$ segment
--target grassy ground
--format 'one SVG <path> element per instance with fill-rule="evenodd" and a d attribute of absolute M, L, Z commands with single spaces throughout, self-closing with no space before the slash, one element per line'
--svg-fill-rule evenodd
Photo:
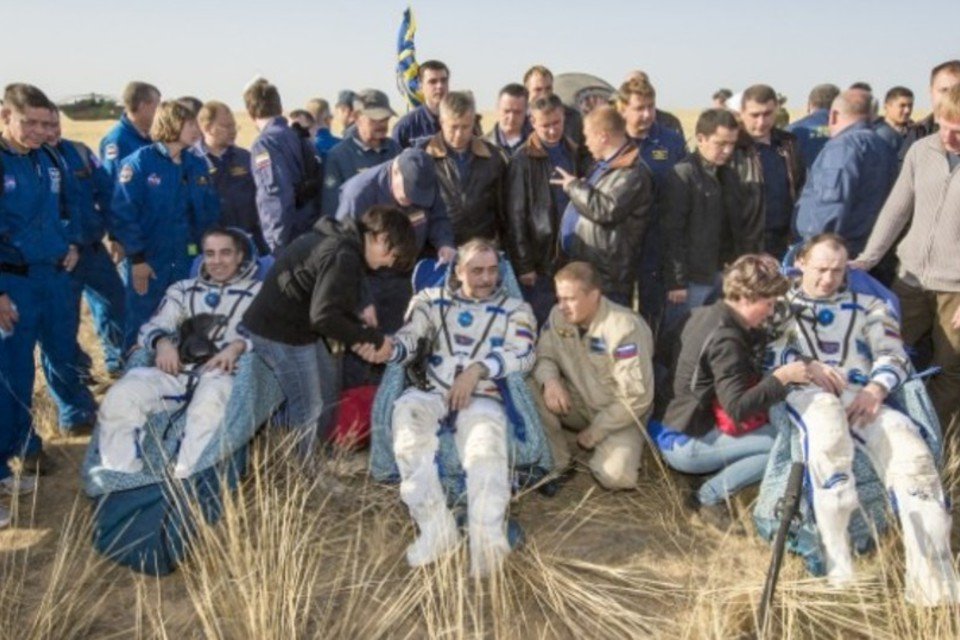
<path fill-rule="evenodd" d="M 629 638 L 634 637 L 725 638 L 754 636 L 756 610 L 770 549 L 757 538 L 719 533 L 695 521 L 681 506 L 681 483 L 647 454 L 637 491 L 610 493 L 597 488 L 582 463 L 575 478 L 552 500 L 535 493 L 516 497 L 510 511 L 526 530 L 527 545 L 510 557 L 501 576 L 479 583 L 469 579 L 464 549 L 436 566 L 411 571 L 402 557 L 415 532 L 394 488 L 372 484 L 362 472 L 362 455 L 331 462 L 329 471 L 349 487 L 349 500 L 334 497 L 286 464 L 280 443 L 257 440 L 251 473 L 216 527 L 201 527 L 194 554 L 175 574 L 161 579 L 143 577 L 105 562 L 90 547 L 90 504 L 82 494 L 78 474 L 87 439 L 66 439 L 56 435 L 55 414 L 41 382 L 34 401 L 37 422 L 57 467 L 40 481 L 38 493 L 15 502 L 16 526 L 0 532 L 0 637 L 7 638 L 409 638 Z M 798 559 L 786 560 L 770 638 L 960 638 L 958 609 L 919 610 L 901 600 L 902 554 L 896 533 L 887 537 L 877 554 L 858 560 L 859 585 L 840 593 L 805 575 Z M 65 134 L 95 143 L 106 124 L 69 126 Z M 80 339 L 99 367 L 100 357 L 86 313 Z M 951 468 L 946 484 L 955 493 L 960 475 Z"/>

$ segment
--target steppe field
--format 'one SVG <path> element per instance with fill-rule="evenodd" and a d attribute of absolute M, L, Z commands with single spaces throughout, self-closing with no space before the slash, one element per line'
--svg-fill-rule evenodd
<path fill-rule="evenodd" d="M 41 381 L 37 381 L 35 419 L 57 468 L 41 478 L 37 493 L 14 501 L 15 525 L 0 532 L 0 637 L 15 639 L 118 638 L 280 640 L 295 638 L 544 638 L 755 638 L 756 610 L 770 554 L 769 547 L 752 535 L 722 534 L 697 521 L 681 506 L 686 481 L 669 472 L 647 450 L 637 491 L 610 493 L 595 487 L 583 459 L 573 480 L 551 499 L 534 492 L 515 497 L 510 513 L 526 530 L 527 544 L 510 557 L 502 574 L 481 583 L 468 578 L 466 550 L 435 566 L 411 571 L 402 556 L 415 531 L 393 487 L 374 484 L 365 476 L 363 454 L 348 454 L 330 462 L 330 472 L 350 489 L 346 496 L 333 496 L 288 465 L 273 438 L 256 440 L 250 475 L 226 507 L 226 516 L 217 526 L 201 528 L 192 556 L 175 574 L 157 580 L 112 565 L 94 552 L 90 544 L 90 501 L 82 494 L 79 473 L 88 438 L 58 437 L 55 412 Z M 960 637 L 958 608 L 929 610 L 910 607 L 902 599 L 903 558 L 896 532 L 885 537 L 878 552 L 857 561 L 860 583 L 841 593 L 806 575 L 798 558 L 786 558 L 769 638 L 842 638 L 927 639 Z M 95 149 L 110 123 L 66 123 L 65 137 L 83 140 Z M 80 340 L 100 366 L 100 351 L 85 313 Z M 251 122 L 240 115 L 240 144 L 248 145 L 256 133 Z M 960 478 L 955 464 L 946 470 L 946 484 L 954 494 Z M 747 501 L 739 503 L 742 525 L 752 532 Z M 695 111 L 679 112 L 690 135 Z"/>

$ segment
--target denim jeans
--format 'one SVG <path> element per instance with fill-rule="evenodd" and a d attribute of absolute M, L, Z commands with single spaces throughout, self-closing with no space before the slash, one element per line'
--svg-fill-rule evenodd
<path fill-rule="evenodd" d="M 766 464 L 776 436 L 776 429 L 769 424 L 741 436 L 732 436 L 724 433 L 715 428 L 703 436 L 695 438 L 678 434 L 664 447 L 665 439 L 661 436 L 657 441 L 661 448 L 661 454 L 670 467 L 683 473 L 694 474 L 715 474 L 703 483 L 698 492 L 699 503 L 706 505 L 721 503 L 741 489 L 762 479 Z"/>
<path fill-rule="evenodd" d="M 313 454 L 318 439 L 326 440 L 332 428 L 336 405 L 340 390 L 339 372 L 336 360 L 330 353 L 323 340 L 304 345 L 290 345 L 274 341 L 255 335 L 251 336 L 255 352 L 261 356 L 272 369 L 286 398 L 285 407 L 278 418 L 280 422 L 299 434 L 298 450 L 303 458 L 307 459 Z"/>

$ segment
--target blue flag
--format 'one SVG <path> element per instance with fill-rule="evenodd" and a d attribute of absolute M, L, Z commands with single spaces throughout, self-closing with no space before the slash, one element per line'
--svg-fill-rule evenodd
<path fill-rule="evenodd" d="M 416 31 L 416 24 L 412 10 L 409 6 L 404 12 L 402 22 L 399 30 L 397 44 L 397 61 L 396 72 L 398 89 L 410 108 L 420 107 L 423 101 L 423 97 L 418 78 L 419 66 L 416 60 L 414 38 Z"/>

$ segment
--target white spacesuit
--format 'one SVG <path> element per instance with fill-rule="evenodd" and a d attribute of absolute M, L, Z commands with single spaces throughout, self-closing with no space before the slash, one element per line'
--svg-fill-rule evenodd
<path fill-rule="evenodd" d="M 933 456 L 909 417 L 883 404 L 874 419 L 858 426 L 849 424 L 846 410 L 860 391 L 871 382 L 890 392 L 907 380 L 909 363 L 899 333 L 899 324 L 882 299 L 841 289 L 830 298 L 810 298 L 796 285 L 787 295 L 789 313 L 780 327 L 781 333 L 771 346 L 774 366 L 806 357 L 837 368 L 848 381 L 840 397 L 813 385 L 793 388 L 787 396 L 788 413 L 803 435 L 815 515 L 825 553 L 828 577 L 834 585 L 841 585 L 854 577 L 848 529 L 850 515 L 859 507 L 852 467 L 855 445 L 866 453 L 886 488 L 901 523 L 906 554 L 906 599 L 917 604 L 930 605 L 957 601 L 958 588 L 949 545 L 951 519 Z"/>
<path fill-rule="evenodd" d="M 191 365 L 185 365 L 180 375 L 171 375 L 155 367 L 139 367 L 131 369 L 110 390 L 102 402 L 98 415 L 100 452 L 104 467 L 123 472 L 139 472 L 143 465 L 141 455 L 144 424 L 150 414 L 159 411 L 175 411 L 187 401 L 185 430 L 178 452 L 173 474 L 180 479 L 188 477 L 223 417 L 233 385 L 234 376 L 218 369 L 202 372 Z M 221 284 L 212 280 L 203 267 L 199 277 L 180 281 L 171 285 L 153 317 L 141 327 L 138 342 L 144 348 L 153 350 L 161 338 L 175 339 L 182 324 L 187 320 L 203 314 L 218 316 L 220 322 L 210 336 L 218 351 L 238 340 L 244 340 L 248 351 L 251 344 L 237 332 L 237 328 L 247 308 L 261 287 L 256 277 L 257 261 L 246 260 L 233 278 Z"/>
<path fill-rule="evenodd" d="M 435 461 L 438 448 L 438 430 L 445 428 L 453 429 L 456 446 L 466 477 L 471 565 L 474 575 L 487 575 L 509 553 L 505 517 L 510 495 L 507 440 L 507 419 L 495 380 L 514 372 L 528 372 L 534 364 L 536 326 L 531 308 L 521 300 L 508 297 L 500 288 L 483 300 L 470 300 L 447 288 L 430 288 L 413 297 L 405 326 L 395 335 L 396 345 L 393 361 L 407 363 L 414 359 L 419 339 L 428 339 L 426 375 L 430 389 L 411 387 L 402 394 L 393 408 L 394 451 L 401 477 L 400 493 L 421 533 L 406 553 L 411 566 L 426 565 L 456 546 L 459 537 L 456 524 L 447 504 Z M 458 374 L 474 363 L 482 363 L 487 373 L 476 385 L 470 403 L 458 412 L 450 411 L 448 405 L 451 387 Z"/>

